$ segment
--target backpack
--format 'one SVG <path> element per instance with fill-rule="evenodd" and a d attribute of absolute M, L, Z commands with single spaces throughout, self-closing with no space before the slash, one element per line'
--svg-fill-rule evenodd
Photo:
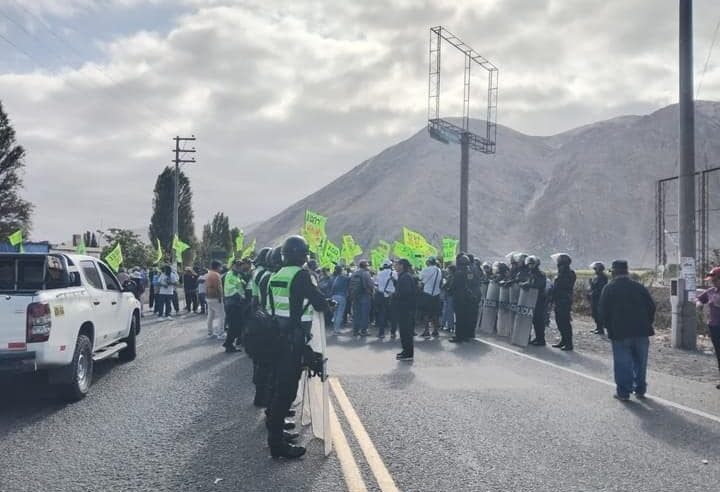
<path fill-rule="evenodd" d="M 360 296 L 365 293 L 365 288 L 363 280 L 360 271 L 355 271 L 352 275 L 350 279 L 348 292 L 351 298 L 356 298 Z"/>

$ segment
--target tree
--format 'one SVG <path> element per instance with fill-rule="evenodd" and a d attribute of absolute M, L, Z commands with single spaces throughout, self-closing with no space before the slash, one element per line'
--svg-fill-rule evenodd
<path fill-rule="evenodd" d="M 20 198 L 19 191 L 23 188 L 22 171 L 24 167 L 23 159 L 26 153 L 22 146 L 16 145 L 15 132 L 10 123 L 9 119 L 0 102 L 0 237 L 5 238 L 19 229 L 23 231 L 23 237 L 27 238 L 31 225 L 32 204 Z"/>
<path fill-rule="evenodd" d="M 149 237 L 151 244 L 156 245 L 156 241 L 159 239 L 164 250 L 170 250 L 173 237 L 173 204 L 174 182 L 174 169 L 167 166 L 158 177 L 154 188 L 153 211 L 149 228 Z M 192 262 L 193 255 L 197 248 L 197 241 L 194 228 L 194 215 L 192 207 L 192 193 L 189 180 L 181 170 L 178 177 L 179 184 L 178 237 L 192 247 L 183 253 L 183 263 L 188 264 Z"/>
<path fill-rule="evenodd" d="M 137 266 L 144 267 L 153 262 L 155 258 L 155 251 L 150 247 L 142 243 L 138 235 L 130 230 L 115 228 L 111 228 L 105 231 L 98 231 L 103 237 L 107 244 L 102 250 L 101 255 L 102 259 L 119 243 L 121 246 L 123 257 L 123 262 L 122 266 L 126 268 L 132 268 Z"/>
<path fill-rule="evenodd" d="M 224 215 L 222 212 L 217 212 L 210 223 L 206 224 L 203 228 L 202 242 L 200 248 L 200 258 L 203 263 L 207 264 L 215 257 L 222 252 L 222 256 L 226 258 L 230 256 L 234 250 L 235 237 L 239 231 L 237 228 L 230 229 L 229 224 L 229 217 Z M 232 231 L 236 231 L 234 235 Z"/>

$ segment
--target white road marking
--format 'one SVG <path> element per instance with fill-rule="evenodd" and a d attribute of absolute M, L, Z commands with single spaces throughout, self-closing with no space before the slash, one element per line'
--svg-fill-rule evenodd
<path fill-rule="evenodd" d="M 614 382 L 609 381 L 568 368 L 509 348 L 480 338 L 475 338 L 476 341 L 487 345 L 513 354 L 566 372 L 602 384 L 615 388 L 616 386 Z M 664 405 L 680 410 L 693 415 L 707 419 L 720 424 L 720 417 L 715 415 L 680 404 L 648 393 L 646 397 Z"/>
<path fill-rule="evenodd" d="M 398 492 L 399 490 L 376 449 L 338 380 L 335 378 L 330 378 L 330 385 L 341 409 L 343 412 L 354 434 L 373 473 L 380 488 L 384 492 Z"/>

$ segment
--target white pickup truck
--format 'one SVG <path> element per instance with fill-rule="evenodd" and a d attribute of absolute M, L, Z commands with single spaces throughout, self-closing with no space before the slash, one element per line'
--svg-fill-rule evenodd
<path fill-rule="evenodd" d="M 112 271 L 101 261 L 89 256 L 58 254 L 14 254 L 0 253 L 0 372 L 15 372 L 47 370 L 50 382 L 59 385 L 63 397 L 70 401 L 79 400 L 87 394 L 92 380 L 93 362 L 118 354 L 121 361 L 130 361 L 136 358 L 136 338 L 140 331 L 141 304 L 130 291 L 133 285 L 121 286 Z"/>

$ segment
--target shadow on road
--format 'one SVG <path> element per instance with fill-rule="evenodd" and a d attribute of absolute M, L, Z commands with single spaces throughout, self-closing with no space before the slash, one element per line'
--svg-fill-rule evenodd
<path fill-rule="evenodd" d="M 49 384 L 47 378 L 47 372 L 39 371 L 38 373 L 17 375 L 3 375 L 0 379 L 0 439 L 42 421 L 71 404 L 66 403 L 61 400 L 56 386 Z M 94 363 L 93 372 L 93 385 L 104 378 L 113 368 L 121 364 L 117 358 L 112 358 Z M 92 397 L 92 386 L 91 393 L 88 397 Z"/>
<path fill-rule="evenodd" d="M 264 410 L 253 406 L 254 387 L 252 383 L 252 362 L 245 357 L 212 372 L 212 386 L 209 390 L 209 405 L 195 427 L 177 435 L 177 439 L 197 440 L 199 435 L 203 438 L 195 454 L 178 477 L 173 490 L 259 490 L 288 491 L 343 490 L 341 484 L 323 485 L 320 477 L 328 461 L 323 455 L 320 440 L 309 441 L 307 456 L 295 461 L 276 461 L 271 458 L 266 442 L 267 438 L 264 422 Z M 193 366 L 196 372 L 208 371 L 217 359 L 226 358 L 225 353 L 210 358 L 208 363 Z M 307 442 L 312 434 L 308 426 L 303 432 L 300 442 Z M 214 486 L 216 478 L 222 478 L 221 482 Z"/>
<path fill-rule="evenodd" d="M 624 403 L 626 409 L 633 414 L 640 420 L 641 427 L 651 436 L 664 442 L 673 448 L 691 451 L 699 456 L 710 456 L 715 457 L 720 455 L 720 432 L 715 425 L 703 425 L 689 419 L 682 413 L 648 398 L 644 400 L 631 400 Z M 705 424 L 709 421 L 702 421 Z"/>

